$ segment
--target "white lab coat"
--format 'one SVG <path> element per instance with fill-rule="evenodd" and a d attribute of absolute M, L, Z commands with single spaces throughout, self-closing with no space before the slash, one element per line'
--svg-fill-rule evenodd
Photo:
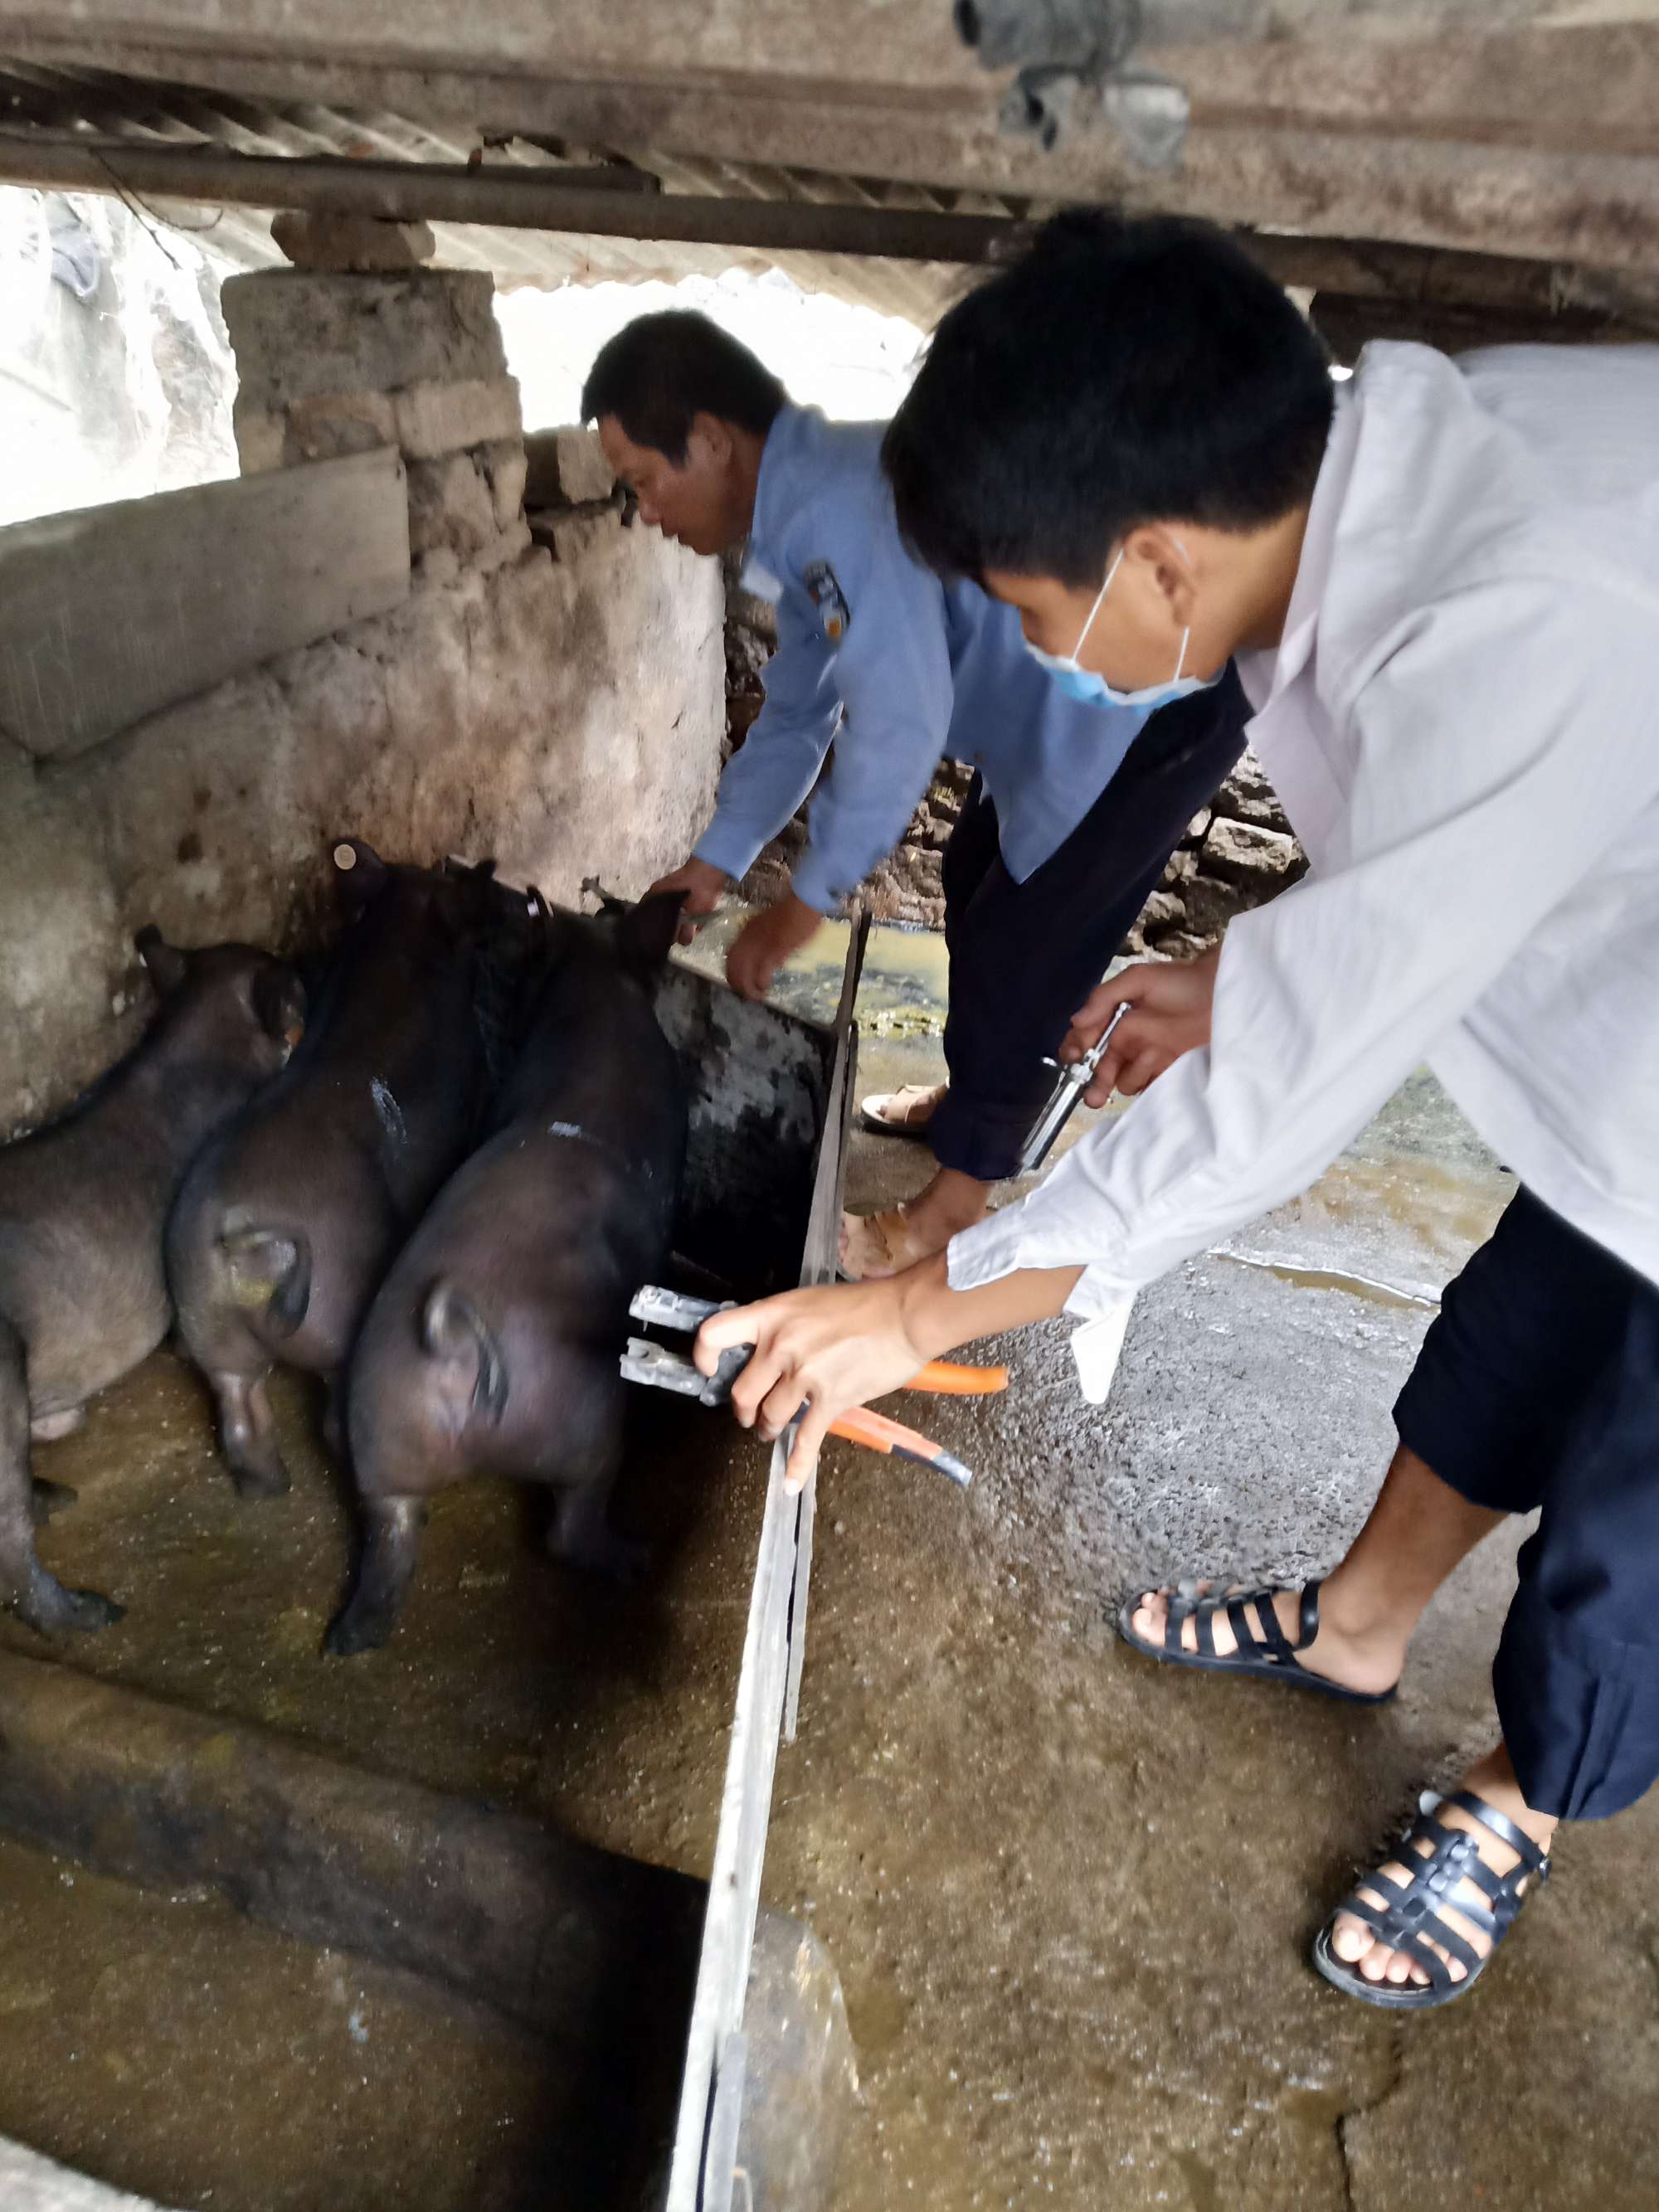
<path fill-rule="evenodd" d="M 950 1282 L 965 1290 L 1018 1269 L 1087 1266 L 1068 1310 L 1095 1322 L 1076 1340 L 1086 1384 L 1091 1337 L 1109 1354 L 1133 1290 L 1308 1186 L 1414 1067 L 1425 1060 L 1474 1125 L 1538 1198 L 1649 1278 L 1659 1281 L 1659 348 L 1504 348 L 1452 361 L 1423 346 L 1370 346 L 1340 399 L 1280 646 L 1238 660 L 1256 714 L 1249 735 L 1310 858 L 1303 883 L 1229 927 L 1218 965 L 1211 1045 L 1177 1061 L 1122 1118 L 1081 1139 L 1036 1194 L 952 1241 Z"/>

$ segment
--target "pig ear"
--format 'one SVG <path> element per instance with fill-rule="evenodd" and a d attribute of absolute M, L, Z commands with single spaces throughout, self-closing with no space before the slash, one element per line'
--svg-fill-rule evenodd
<path fill-rule="evenodd" d="M 624 961 L 646 970 L 659 966 L 665 960 L 678 933 L 684 894 L 684 890 L 653 892 L 622 914 L 616 922 L 616 940 Z"/>
<path fill-rule="evenodd" d="M 389 878 L 391 869 L 365 841 L 349 836 L 337 841 L 331 850 L 337 883 L 343 896 L 353 905 L 362 906 L 369 902 Z"/>
<path fill-rule="evenodd" d="M 298 1045 L 304 1033 L 307 995 L 298 974 L 283 963 L 271 963 L 257 972 L 252 985 L 252 1001 L 256 1016 L 269 1036 L 284 1042 L 291 1048 Z"/>
<path fill-rule="evenodd" d="M 187 976 L 189 963 L 188 955 L 166 943 L 155 924 L 150 923 L 139 931 L 135 937 L 135 946 L 161 994 L 168 996 L 180 988 Z"/>
<path fill-rule="evenodd" d="M 441 1281 L 429 1291 L 422 1315 L 422 1341 L 428 1356 L 444 1365 L 473 1370 L 472 1409 L 498 1424 L 507 1406 L 508 1388 L 504 1364 L 495 1336 L 471 1299 L 453 1284 Z"/>

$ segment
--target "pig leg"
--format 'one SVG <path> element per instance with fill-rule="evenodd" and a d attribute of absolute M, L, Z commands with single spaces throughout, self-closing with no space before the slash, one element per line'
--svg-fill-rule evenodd
<path fill-rule="evenodd" d="M 75 1504 L 78 1494 L 73 1487 L 38 1477 L 32 1486 L 32 1517 L 36 1527 L 45 1524 L 57 1513 Z M 30 1433 L 32 1443 L 59 1441 L 76 1432 L 86 1424 L 86 1409 L 83 1406 L 33 1419 Z"/>
<path fill-rule="evenodd" d="M 426 1514 L 425 1501 L 412 1497 L 362 1500 L 364 1531 L 353 1595 L 328 1631 L 324 1649 L 331 1656 L 344 1656 L 381 1646 L 387 1641 L 414 1577 Z"/>
<path fill-rule="evenodd" d="M 550 1555 L 625 1584 L 638 1581 L 649 1564 L 650 1547 L 620 1535 L 609 1524 L 608 1515 L 612 1480 L 607 1477 L 561 1491 L 556 1498 L 548 1532 L 547 1547 Z"/>
<path fill-rule="evenodd" d="M 291 1482 L 277 1444 L 274 1414 L 268 1395 L 269 1367 L 251 1376 L 223 1370 L 210 1370 L 209 1380 L 216 1402 L 222 1450 L 231 1469 L 237 1491 L 243 1498 L 266 1498 L 287 1493 Z"/>
<path fill-rule="evenodd" d="M 96 1631 L 120 1619 L 125 1609 L 97 1592 L 69 1590 L 40 1565 L 34 1550 L 33 1494 L 29 1470 L 29 1419 L 25 1347 L 11 1324 L 0 1318 L 0 1595 L 30 1626 L 45 1634 Z"/>
<path fill-rule="evenodd" d="M 324 1443 L 329 1454 L 337 1466 L 344 1468 L 349 1465 L 344 1370 L 337 1368 L 328 1379 L 326 1400 L 321 1425 Z"/>

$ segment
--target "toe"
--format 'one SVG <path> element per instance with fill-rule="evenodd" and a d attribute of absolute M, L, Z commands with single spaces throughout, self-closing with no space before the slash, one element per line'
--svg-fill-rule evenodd
<path fill-rule="evenodd" d="M 1331 1947 L 1336 1956 L 1346 1964 L 1357 1964 L 1375 1944 L 1372 1930 L 1362 1921 L 1352 1915 L 1344 1913 L 1337 1916 L 1332 1930 Z"/>
<path fill-rule="evenodd" d="M 1164 1639 L 1168 1613 L 1167 1595 L 1160 1591 L 1143 1592 L 1131 1616 L 1131 1625 L 1135 1634 L 1150 1642 L 1161 1645 Z"/>

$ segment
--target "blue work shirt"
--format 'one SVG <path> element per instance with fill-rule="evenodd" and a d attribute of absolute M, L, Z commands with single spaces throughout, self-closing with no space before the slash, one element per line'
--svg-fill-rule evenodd
<path fill-rule="evenodd" d="M 715 813 L 695 854 L 738 879 L 805 800 L 834 743 L 833 759 L 811 806 L 808 844 L 793 872 L 794 894 L 819 912 L 832 911 L 898 843 L 943 755 L 976 765 L 996 807 L 1002 857 L 1012 878 L 1023 882 L 1057 849 L 1099 798 L 1147 717 L 1148 710 L 1092 707 L 1069 698 L 1025 650 L 1018 616 L 966 580 L 945 585 L 905 550 L 878 459 L 884 424 L 831 424 L 816 411 L 787 405 L 775 421 L 763 452 L 744 584 L 775 605 L 779 647 L 763 672 L 766 703 L 722 775 Z"/>

